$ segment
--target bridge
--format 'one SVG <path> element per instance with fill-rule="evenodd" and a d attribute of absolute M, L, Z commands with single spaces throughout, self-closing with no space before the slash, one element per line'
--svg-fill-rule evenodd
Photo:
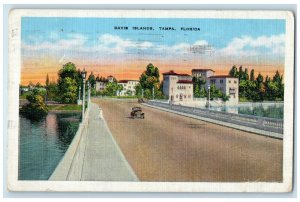
<path fill-rule="evenodd" d="M 84 121 L 79 128 L 68 150 L 49 180 L 81 180 L 114 181 L 156 181 L 179 182 L 246 182 L 250 181 L 273 182 L 278 182 L 282 181 L 283 144 L 281 138 L 274 138 L 235 128 L 218 124 L 177 113 L 148 105 L 139 104 L 137 100 L 123 99 L 117 99 L 93 98 L 91 106 L 85 115 Z M 145 114 L 145 119 L 132 119 L 129 115 L 133 106 L 140 106 Z"/>

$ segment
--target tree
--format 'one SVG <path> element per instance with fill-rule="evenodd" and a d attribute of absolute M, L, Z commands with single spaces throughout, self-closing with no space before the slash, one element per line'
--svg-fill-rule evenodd
<path fill-rule="evenodd" d="M 49 75 L 47 74 L 45 84 L 47 88 L 49 85 Z"/>
<path fill-rule="evenodd" d="M 105 90 L 103 92 L 104 95 L 111 96 L 116 96 L 117 94 L 117 92 L 119 92 L 123 90 L 123 86 L 119 84 L 116 82 L 111 82 L 107 83 Z"/>
<path fill-rule="evenodd" d="M 276 86 L 277 90 L 275 93 L 276 98 L 282 100 L 284 99 L 284 89 L 283 80 L 283 76 L 279 74 L 279 71 L 277 70 L 272 80 Z"/>
<path fill-rule="evenodd" d="M 249 80 L 249 77 L 248 70 L 249 69 L 245 68 L 243 79 L 244 80 Z"/>
<path fill-rule="evenodd" d="M 57 98 L 59 97 L 58 95 L 59 93 L 57 84 L 54 82 L 50 82 L 47 88 L 47 100 L 50 100 L 61 101 Z"/>
<path fill-rule="evenodd" d="M 140 86 L 144 91 L 144 97 L 148 98 L 152 98 L 152 89 L 154 88 L 155 97 L 157 95 L 162 95 L 162 92 L 159 92 L 161 88 L 160 89 L 159 75 L 159 71 L 157 67 L 156 67 L 151 63 L 147 65 L 146 70 L 141 75 L 139 80 L 140 84 Z M 139 88 L 138 90 L 140 90 Z"/>
<path fill-rule="evenodd" d="M 204 87 L 201 87 L 200 94 L 200 98 L 203 98 L 207 96 L 207 93 Z"/>
<path fill-rule="evenodd" d="M 69 77 L 65 77 L 67 78 L 64 78 L 62 83 L 60 87 L 64 91 L 61 96 L 61 101 L 64 103 L 75 103 L 77 99 L 77 85 L 76 80 Z M 62 92 L 60 89 L 60 93 Z"/>
<path fill-rule="evenodd" d="M 262 101 L 264 100 L 264 96 L 265 90 L 263 83 L 263 76 L 259 73 L 256 79 L 256 90 L 258 94 L 259 99 L 257 100 Z"/>
<path fill-rule="evenodd" d="M 96 84 L 96 79 L 94 75 L 93 76 L 93 72 L 92 71 L 88 78 L 88 80 L 91 86 L 91 88 L 95 88 Z"/>
<path fill-rule="evenodd" d="M 259 73 L 256 79 L 257 84 L 260 85 L 262 84 L 263 80 L 263 76 Z"/>
<path fill-rule="evenodd" d="M 132 91 L 130 90 L 128 90 L 124 93 L 128 96 L 131 96 L 132 95 Z"/>
<path fill-rule="evenodd" d="M 200 93 L 200 89 L 199 84 L 196 84 L 196 86 L 194 92 L 194 96 L 197 98 L 199 98 L 201 94 Z"/>
<path fill-rule="evenodd" d="M 231 69 L 229 73 L 229 75 L 234 77 L 238 77 L 238 71 L 236 66 L 234 65 Z"/>
<path fill-rule="evenodd" d="M 244 80 L 244 75 L 243 68 L 241 65 L 239 68 L 238 77 L 240 81 L 243 80 Z"/>
<path fill-rule="evenodd" d="M 63 65 L 63 68 L 59 70 L 58 75 L 58 87 L 60 102 L 65 103 L 75 103 L 77 99 L 77 89 L 80 81 L 79 76 L 81 72 L 77 70 L 75 64 L 74 64 L 70 62 Z"/>
<path fill-rule="evenodd" d="M 215 98 L 221 98 L 222 96 L 222 91 L 220 89 L 216 88 L 216 87 L 213 83 L 210 88 L 210 100 L 213 100 Z"/>
<path fill-rule="evenodd" d="M 35 86 L 37 88 L 41 88 L 42 86 L 38 81 Z"/>
<path fill-rule="evenodd" d="M 26 96 L 26 100 L 27 99 L 29 103 L 23 106 L 20 111 L 24 116 L 33 120 L 37 120 L 44 116 L 48 113 L 48 109 L 44 101 L 44 97 L 41 91 L 37 89 L 33 89 L 30 94 Z"/>
<path fill-rule="evenodd" d="M 252 69 L 250 73 L 250 81 L 254 81 L 255 80 L 254 76 L 255 78 L 254 73 L 254 69 Z"/>

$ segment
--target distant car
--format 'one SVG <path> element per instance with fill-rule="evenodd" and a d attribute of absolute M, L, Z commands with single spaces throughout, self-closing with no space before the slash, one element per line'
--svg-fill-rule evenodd
<path fill-rule="evenodd" d="M 131 113 L 130 114 L 131 118 L 139 118 L 144 119 L 144 117 L 145 117 L 143 112 L 142 111 L 141 107 L 133 107 Z"/>

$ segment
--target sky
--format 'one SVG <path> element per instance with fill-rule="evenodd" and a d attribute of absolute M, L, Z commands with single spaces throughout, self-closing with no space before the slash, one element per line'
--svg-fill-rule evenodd
<path fill-rule="evenodd" d="M 21 55 L 22 59 L 21 78 L 21 84 L 26 85 L 30 82 L 44 84 L 47 73 L 51 81 L 56 81 L 58 71 L 66 62 L 73 62 L 77 68 L 84 69 L 96 75 L 104 76 L 113 75 L 119 80 L 124 79 L 138 79 L 149 63 L 153 64 L 158 67 L 161 73 L 171 70 L 181 73 L 191 74 L 191 68 L 210 68 L 216 71 L 215 74 L 227 74 L 233 65 L 242 66 L 250 71 L 253 67 L 257 75 L 259 73 L 273 75 L 278 69 L 282 74 L 284 69 L 285 41 L 285 20 L 239 19 L 208 19 L 174 18 L 170 19 L 166 18 L 75 18 L 47 17 L 23 17 L 21 25 Z"/>

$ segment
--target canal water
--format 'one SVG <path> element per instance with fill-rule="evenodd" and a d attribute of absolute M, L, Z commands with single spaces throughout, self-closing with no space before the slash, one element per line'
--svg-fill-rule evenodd
<path fill-rule="evenodd" d="M 38 121 L 32 121 L 20 115 L 20 125 L 19 129 L 20 133 L 19 144 L 19 180 L 47 180 L 51 175 L 66 151 L 78 129 L 81 115 L 80 113 L 54 113 L 50 112 L 47 116 Z"/>
<path fill-rule="evenodd" d="M 240 103 L 239 105 L 235 106 L 229 106 L 211 107 L 210 110 L 212 110 L 221 111 L 229 113 L 239 114 L 243 114 L 270 118 L 283 119 L 284 108 L 284 104 L 282 103 Z"/>

